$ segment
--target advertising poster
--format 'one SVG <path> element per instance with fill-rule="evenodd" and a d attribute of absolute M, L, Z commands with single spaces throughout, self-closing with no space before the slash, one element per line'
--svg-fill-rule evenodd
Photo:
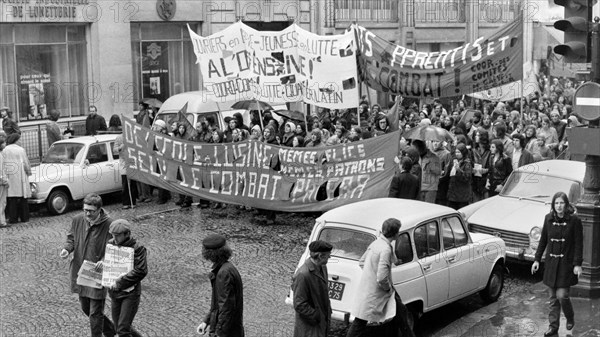
<path fill-rule="evenodd" d="M 155 98 L 164 102 L 170 95 L 168 86 L 169 82 L 168 47 L 168 42 L 160 41 L 162 42 L 146 42 L 142 43 L 142 70 L 143 92 L 143 97 L 148 97 Z"/>

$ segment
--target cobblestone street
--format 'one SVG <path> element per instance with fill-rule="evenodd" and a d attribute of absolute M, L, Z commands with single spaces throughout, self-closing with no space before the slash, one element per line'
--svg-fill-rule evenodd
<path fill-rule="evenodd" d="M 141 204 L 136 210 L 121 210 L 119 205 L 104 206 L 113 218 L 126 218 L 133 223 L 132 233 L 148 250 L 149 274 L 143 282 L 142 302 L 134 324 L 143 336 L 192 336 L 210 304 L 210 285 L 207 275 L 211 265 L 201 259 L 201 240 L 210 233 L 225 233 L 234 252 L 233 261 L 243 277 L 245 306 L 244 317 L 247 336 L 291 336 L 293 329 L 293 310 L 284 303 L 294 269 L 304 247 L 314 220 L 311 216 L 283 214 L 278 217 L 275 225 L 267 227 L 265 218 L 231 205 L 224 209 L 204 210 L 195 207 L 187 211 L 175 211 L 147 216 L 142 215 L 172 208 L 174 204 L 158 205 Z M 77 297 L 69 293 L 68 274 L 69 262 L 58 257 L 72 217 L 80 210 L 76 209 L 65 215 L 53 217 L 42 212 L 34 214 L 29 224 L 17 224 L 1 231 L 0 304 L 0 336 L 89 336 L 88 320 L 80 310 Z"/>
<path fill-rule="evenodd" d="M 201 241 L 208 233 L 224 233 L 234 251 L 232 260 L 241 273 L 244 283 L 244 321 L 247 337 L 285 337 L 293 335 L 294 310 L 284 304 L 295 266 L 304 249 L 317 214 L 278 214 L 275 225 L 267 225 L 265 216 L 231 205 L 223 209 L 200 209 L 195 207 L 181 212 L 172 202 L 166 205 L 140 204 L 135 210 L 122 210 L 118 204 L 109 204 L 118 197 L 111 195 L 105 208 L 113 218 L 124 218 L 131 221 L 133 234 L 148 250 L 149 274 L 143 282 L 142 302 L 134 323 L 137 330 L 144 336 L 168 337 L 173 336 L 197 336 L 195 329 L 208 309 L 210 302 L 209 264 L 201 258 Z M 72 217 L 80 212 L 80 204 L 63 216 L 50 216 L 44 211 L 34 212 L 31 221 L 26 224 L 17 224 L 0 231 L 0 337 L 25 336 L 89 336 L 88 321 L 79 308 L 77 296 L 70 293 L 68 275 L 69 262 L 59 257 Z M 429 313 L 422 317 L 420 336 L 436 336 L 445 326 L 485 306 L 478 296 L 471 296 L 453 304 Z M 526 289 L 541 279 L 530 275 L 527 267 L 512 266 L 513 273 L 506 280 L 503 296 Z M 330 337 L 344 337 L 347 329 L 344 323 L 333 322 Z M 105 313 L 110 313 L 108 300 Z"/>

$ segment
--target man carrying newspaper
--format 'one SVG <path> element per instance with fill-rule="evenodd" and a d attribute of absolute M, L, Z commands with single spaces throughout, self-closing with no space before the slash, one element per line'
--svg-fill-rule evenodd
<path fill-rule="evenodd" d="M 101 285 L 93 282 L 89 283 L 82 283 L 83 276 L 90 276 L 92 270 L 81 267 L 92 266 L 104 258 L 106 246 L 110 238 L 109 229 L 112 220 L 102 207 L 103 203 L 101 197 L 93 192 L 84 197 L 83 206 L 83 212 L 73 218 L 70 230 L 68 232 L 66 241 L 60 254 L 61 258 L 66 259 L 72 252 L 72 258 L 70 271 L 71 285 L 71 291 L 78 294 L 82 310 L 89 318 L 92 337 L 100 337 L 104 336 L 111 337 L 115 335 L 114 325 L 104 314 L 106 291 Z"/>

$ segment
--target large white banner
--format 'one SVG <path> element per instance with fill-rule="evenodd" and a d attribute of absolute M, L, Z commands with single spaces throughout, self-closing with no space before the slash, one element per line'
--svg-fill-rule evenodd
<path fill-rule="evenodd" d="M 294 24 L 282 31 L 274 32 L 258 31 L 238 21 L 222 31 L 206 37 L 200 36 L 189 30 L 206 89 L 223 101 L 255 99 L 267 102 L 290 102 L 299 101 L 327 108 L 353 108 L 358 106 L 358 95 L 356 53 L 353 32 L 347 32 L 342 35 L 320 36 L 309 32 Z"/>

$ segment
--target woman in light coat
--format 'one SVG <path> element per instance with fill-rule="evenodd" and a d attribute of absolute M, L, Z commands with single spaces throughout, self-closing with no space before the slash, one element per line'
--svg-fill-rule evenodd
<path fill-rule="evenodd" d="M 17 223 L 18 221 L 29 222 L 29 211 L 27 199 L 31 197 L 31 190 L 28 176 L 32 174 L 29 161 L 25 150 L 17 143 L 20 138 L 20 134 L 14 133 L 9 135 L 6 141 L 7 145 L 3 151 L 5 160 L 4 163 L 8 180 L 9 188 L 8 188 L 6 212 L 8 223 Z"/>

